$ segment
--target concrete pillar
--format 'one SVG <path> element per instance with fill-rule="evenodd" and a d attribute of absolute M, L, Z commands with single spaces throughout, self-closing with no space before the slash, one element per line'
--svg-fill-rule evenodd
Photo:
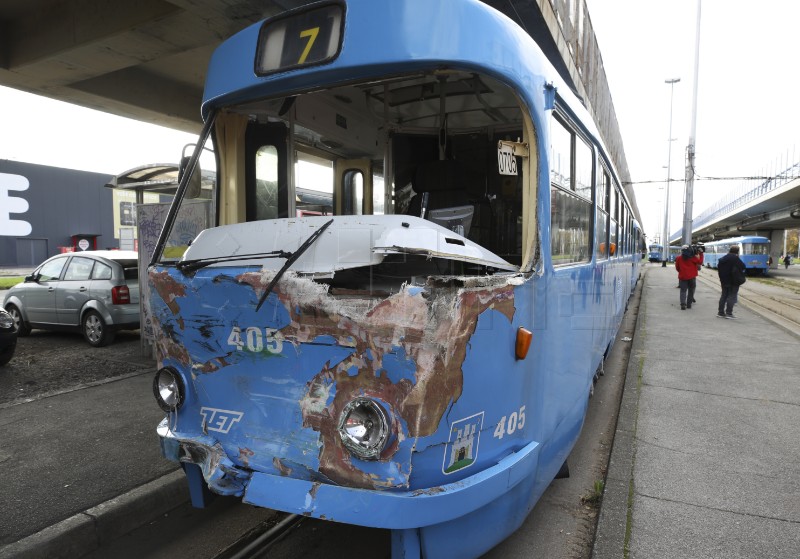
<path fill-rule="evenodd" d="M 783 253 L 784 241 L 786 232 L 783 230 L 770 230 L 772 231 L 757 232 L 758 235 L 767 237 L 771 241 L 769 254 L 772 256 L 772 264 L 771 269 L 777 269 L 780 263 L 779 261 L 780 257 Z"/>

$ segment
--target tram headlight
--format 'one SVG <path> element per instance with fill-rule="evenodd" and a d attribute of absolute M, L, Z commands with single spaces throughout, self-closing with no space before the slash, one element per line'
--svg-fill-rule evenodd
<path fill-rule="evenodd" d="M 172 412 L 178 410 L 183 403 L 184 399 L 185 389 L 183 381 L 178 372 L 173 367 L 164 367 L 156 373 L 153 384 L 153 389 L 155 397 L 159 407 L 166 412 Z"/>
<path fill-rule="evenodd" d="M 388 416 L 382 405 L 377 401 L 370 398 L 360 397 L 354 399 L 345 406 L 339 418 L 338 429 L 344 445 L 352 454 L 362 459 L 377 459 L 385 447 L 390 435 L 390 429 Z"/>

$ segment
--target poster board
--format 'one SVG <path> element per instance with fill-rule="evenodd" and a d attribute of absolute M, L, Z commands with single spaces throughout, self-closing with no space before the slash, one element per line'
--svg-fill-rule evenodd
<path fill-rule="evenodd" d="M 138 235 L 140 291 L 140 330 L 143 343 L 151 344 L 154 339 L 154 331 L 151 311 L 149 306 L 150 288 L 147 273 L 147 268 L 153 254 L 171 204 L 167 203 L 137 205 L 137 217 Z M 212 204 L 210 200 L 196 200 L 184 201 L 179 210 L 170 236 L 165 245 L 165 254 L 171 254 L 176 261 L 192 240 L 203 230 L 212 225 Z"/>

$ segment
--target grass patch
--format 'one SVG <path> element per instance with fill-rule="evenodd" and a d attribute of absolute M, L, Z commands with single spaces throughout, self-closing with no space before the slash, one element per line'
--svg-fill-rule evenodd
<path fill-rule="evenodd" d="M 591 491 L 581 497 L 581 502 L 588 507 L 595 508 L 599 508 L 602 499 L 604 488 L 604 480 L 595 480 Z"/>
<path fill-rule="evenodd" d="M 752 278 L 748 277 L 748 280 L 752 279 L 756 282 L 766 285 L 770 285 L 782 288 L 792 292 L 796 294 L 800 294 L 800 284 L 795 281 L 782 279 L 774 277 L 754 277 Z"/>
<path fill-rule="evenodd" d="M 7 289 L 24 281 L 24 277 L 21 276 L 17 277 L 0 277 L 0 289 Z"/>

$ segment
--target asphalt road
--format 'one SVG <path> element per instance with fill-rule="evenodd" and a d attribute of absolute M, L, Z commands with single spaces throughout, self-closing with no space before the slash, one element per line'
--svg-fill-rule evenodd
<path fill-rule="evenodd" d="M 29 336 L 18 340 L 17 351 L 10 363 L 0 369 L 0 463 L 6 476 L 0 487 L 0 500 L 4 510 L 0 517 L 0 546 L 11 543 L 174 470 L 176 466 L 160 456 L 155 428 L 163 414 L 152 397 L 152 381 L 155 363 L 140 356 L 138 333 L 121 333 L 115 343 L 105 348 L 92 348 L 78 334 L 35 331 Z"/>

